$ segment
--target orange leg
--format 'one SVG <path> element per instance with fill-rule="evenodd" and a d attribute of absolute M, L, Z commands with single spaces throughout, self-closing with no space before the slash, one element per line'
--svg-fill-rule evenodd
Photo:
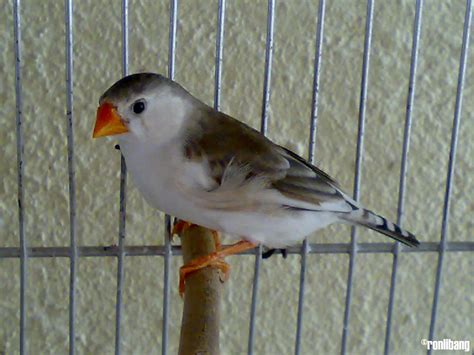
<path fill-rule="evenodd" d="M 189 222 L 181 220 L 177 220 L 177 221 L 173 226 L 171 233 L 171 237 L 172 239 L 174 235 L 180 235 L 192 226 L 193 226 L 193 224 Z M 212 230 L 213 237 L 215 244 L 216 250 L 219 250 L 221 247 L 220 233 L 216 230 Z"/>
<path fill-rule="evenodd" d="M 175 223 L 174 223 L 171 234 L 171 236 L 178 235 L 179 235 L 192 226 L 193 224 L 189 222 L 181 220 L 179 220 Z"/>
<path fill-rule="evenodd" d="M 241 252 L 246 250 L 255 248 L 256 244 L 244 240 L 216 251 L 210 254 L 192 260 L 188 263 L 180 268 L 179 292 L 182 297 L 185 290 L 185 280 L 188 275 L 201 269 L 208 266 L 218 267 L 224 274 L 224 281 L 227 280 L 230 268 L 228 264 L 224 262 L 223 258 L 227 256 Z"/>
<path fill-rule="evenodd" d="M 213 240 L 214 238 L 215 246 L 216 250 L 220 250 L 221 248 L 221 244 L 220 233 L 218 231 L 212 230 Z"/>

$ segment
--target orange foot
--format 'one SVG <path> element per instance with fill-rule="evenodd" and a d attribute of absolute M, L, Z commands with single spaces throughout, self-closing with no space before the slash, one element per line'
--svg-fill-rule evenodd
<path fill-rule="evenodd" d="M 179 235 L 185 232 L 185 231 L 193 226 L 197 226 L 197 224 L 194 224 L 190 222 L 184 221 L 180 219 L 175 219 L 175 223 L 173 224 L 173 228 L 171 231 L 171 235 Z M 212 232 L 212 236 L 214 239 L 215 244 L 216 242 L 216 249 L 220 249 L 221 245 L 221 241 L 220 236 L 218 231 L 213 230 Z"/>
<path fill-rule="evenodd" d="M 192 223 L 186 221 L 175 219 L 175 222 L 172 229 L 171 236 L 183 234 L 182 233 L 185 231 L 193 225 Z"/>
<path fill-rule="evenodd" d="M 219 268 L 223 272 L 224 276 L 223 282 L 227 280 L 230 269 L 230 267 L 223 259 L 224 257 L 241 252 L 246 250 L 255 248 L 256 244 L 243 240 L 239 242 L 224 248 L 220 248 L 216 252 L 191 260 L 188 264 L 184 265 L 180 268 L 179 293 L 183 297 L 185 289 L 185 280 L 188 275 L 208 266 Z"/>
<path fill-rule="evenodd" d="M 176 219 L 171 232 L 171 238 L 175 235 L 179 235 L 181 234 L 194 225 L 193 223 L 181 220 Z M 220 235 L 218 231 L 212 230 L 213 237 L 217 251 L 221 246 Z"/>

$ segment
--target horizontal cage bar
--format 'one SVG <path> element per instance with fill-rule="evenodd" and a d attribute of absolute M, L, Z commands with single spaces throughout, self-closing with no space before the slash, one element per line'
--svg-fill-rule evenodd
<path fill-rule="evenodd" d="M 351 243 L 308 243 L 308 254 L 349 254 L 351 251 Z M 107 246 L 85 246 L 77 247 L 77 252 L 79 257 L 102 257 L 119 256 L 120 252 L 119 247 L 115 245 Z M 58 257 L 71 257 L 71 252 L 70 247 L 30 247 L 26 249 L 30 258 Z M 160 245 L 145 245 L 143 246 L 125 246 L 123 250 L 125 256 L 166 256 L 166 246 Z M 392 253 L 397 244 L 393 243 L 359 243 L 357 246 L 357 253 Z M 440 248 L 440 243 L 434 242 L 421 243 L 417 248 L 412 248 L 401 246 L 399 252 L 412 254 L 414 253 L 439 252 Z M 445 248 L 444 252 L 474 252 L 474 242 L 447 242 Z M 0 258 L 19 258 L 21 254 L 20 248 L 14 247 L 4 247 L 0 249 Z M 301 245 L 298 245 L 287 248 L 287 253 L 301 255 Z M 173 256 L 181 256 L 181 246 L 172 246 L 171 252 Z M 238 255 L 255 255 L 255 249 L 239 253 Z"/>

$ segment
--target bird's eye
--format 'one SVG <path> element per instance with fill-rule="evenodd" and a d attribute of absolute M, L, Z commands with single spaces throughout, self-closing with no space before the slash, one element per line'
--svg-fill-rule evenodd
<path fill-rule="evenodd" d="M 146 107 L 145 100 L 142 99 L 137 101 L 132 104 L 132 111 L 136 114 L 140 114 L 144 111 Z"/>

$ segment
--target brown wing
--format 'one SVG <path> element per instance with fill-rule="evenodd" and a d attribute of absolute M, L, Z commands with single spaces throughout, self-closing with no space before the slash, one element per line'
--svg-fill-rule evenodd
<path fill-rule="evenodd" d="M 341 210 L 346 211 L 348 207 L 334 179 L 296 154 L 287 149 L 275 144 L 257 131 L 231 117 L 210 108 L 206 108 L 197 113 L 185 137 L 186 141 L 184 153 L 188 161 L 205 164 L 210 177 L 214 182 L 213 188 L 206 190 L 214 193 L 213 206 L 221 206 L 217 203 L 219 192 L 225 208 L 235 208 L 234 204 L 238 204 L 242 209 L 247 204 L 255 204 L 256 192 L 260 190 L 276 190 L 284 196 L 281 202 L 281 207 L 307 210 L 312 209 L 316 210 L 325 202 L 341 202 Z"/>
<path fill-rule="evenodd" d="M 231 165 L 245 167 L 249 170 L 250 178 L 257 175 L 264 176 L 271 179 L 280 177 L 289 167 L 288 161 L 278 153 L 278 147 L 257 131 L 237 120 L 229 116 L 209 108 L 206 112 L 199 111 L 199 116 L 191 122 L 193 123 L 185 137 L 186 143 L 184 153 L 188 160 L 198 162 L 207 160 L 212 178 L 221 183 L 226 170 Z"/>

